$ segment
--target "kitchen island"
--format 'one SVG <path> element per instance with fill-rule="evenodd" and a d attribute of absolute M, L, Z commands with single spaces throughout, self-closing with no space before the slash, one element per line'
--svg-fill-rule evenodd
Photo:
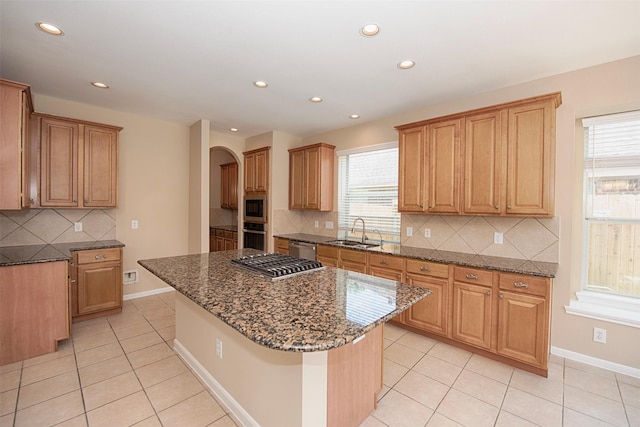
<path fill-rule="evenodd" d="M 382 385 L 382 324 L 429 294 L 427 289 L 329 267 L 275 280 L 231 264 L 232 259 L 261 252 L 249 249 L 138 261 L 141 265 L 176 289 L 176 332 L 175 349 L 243 425 L 280 426 L 356 426 L 375 408 L 376 396 Z"/>

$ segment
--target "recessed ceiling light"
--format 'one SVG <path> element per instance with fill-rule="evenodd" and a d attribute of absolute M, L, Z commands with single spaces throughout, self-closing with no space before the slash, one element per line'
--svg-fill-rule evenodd
<path fill-rule="evenodd" d="M 319 97 L 313 97 L 309 98 L 309 101 L 315 103 L 319 103 L 323 101 L 323 99 Z"/>
<path fill-rule="evenodd" d="M 259 88 L 264 88 L 268 87 L 268 83 L 264 81 L 256 81 L 252 83 Z"/>
<path fill-rule="evenodd" d="M 365 25 L 361 28 L 360 33 L 364 36 L 368 37 L 372 37 L 378 35 L 380 31 L 380 29 L 378 25 L 373 23 L 370 23 Z"/>
<path fill-rule="evenodd" d="M 237 132 L 240 131 L 236 128 L 230 128 L 229 130 L 232 132 Z"/>
<path fill-rule="evenodd" d="M 92 85 L 97 88 L 106 89 L 110 87 L 107 84 L 99 82 L 91 82 Z"/>
<path fill-rule="evenodd" d="M 357 114 L 353 114 L 348 117 L 351 119 L 358 119 L 361 117 Z"/>
<path fill-rule="evenodd" d="M 398 68 L 403 69 L 409 69 L 415 66 L 415 61 L 413 60 L 404 60 L 397 64 Z"/>
<path fill-rule="evenodd" d="M 36 22 L 36 27 L 42 31 L 52 35 L 58 35 L 56 36 L 62 35 L 64 34 L 62 30 L 56 26 L 55 25 L 43 22 Z"/>

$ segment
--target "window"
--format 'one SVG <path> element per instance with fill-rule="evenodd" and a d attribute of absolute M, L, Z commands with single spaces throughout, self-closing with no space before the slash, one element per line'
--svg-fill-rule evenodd
<path fill-rule="evenodd" d="M 338 180 L 339 196 L 338 206 L 339 216 L 339 230 L 348 236 L 359 235 L 362 225 L 359 221 L 356 226 L 354 234 L 350 233 L 356 218 L 362 218 L 365 222 L 367 235 L 370 239 L 375 240 L 381 237 L 388 242 L 400 242 L 400 215 L 398 211 L 398 153 L 397 142 L 352 150 L 344 150 L 337 153 L 339 172 Z"/>
<path fill-rule="evenodd" d="M 640 298 L 640 111 L 583 119 L 585 140 L 584 183 L 585 208 L 584 237 L 586 244 L 585 257 L 584 290 Z"/>

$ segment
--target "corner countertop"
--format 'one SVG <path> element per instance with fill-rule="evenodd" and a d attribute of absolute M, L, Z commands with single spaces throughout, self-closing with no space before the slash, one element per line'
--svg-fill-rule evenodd
<path fill-rule="evenodd" d="M 431 293 L 429 289 L 330 267 L 274 280 L 231 263 L 231 259 L 263 253 L 252 248 L 227 251 L 144 260 L 138 263 L 195 303 L 254 342 L 275 350 L 303 352 L 322 351 L 338 347 L 352 341 L 398 314 Z"/>
<path fill-rule="evenodd" d="M 558 268 L 558 264 L 554 263 L 526 260 L 522 259 L 499 257 L 465 253 L 454 252 L 422 248 L 403 246 L 396 244 L 384 243 L 382 247 L 375 247 L 367 249 L 349 248 L 347 249 L 378 253 L 382 253 L 435 262 L 487 269 L 505 272 L 544 277 L 554 278 Z M 275 235 L 274 237 L 316 244 L 328 244 L 337 238 L 301 233 Z M 337 247 L 343 248 L 345 246 L 333 245 Z"/>
<path fill-rule="evenodd" d="M 237 232 L 238 230 L 238 226 L 236 225 L 212 225 L 211 227 L 210 225 L 210 230 L 219 230 Z"/>
<path fill-rule="evenodd" d="M 78 242 L 52 244 L 30 245 L 18 246 L 0 247 L 0 266 L 6 266 L 47 262 L 58 261 L 67 261 L 72 259 L 71 251 L 124 247 L 125 245 L 117 240 L 102 240 L 98 241 Z"/>

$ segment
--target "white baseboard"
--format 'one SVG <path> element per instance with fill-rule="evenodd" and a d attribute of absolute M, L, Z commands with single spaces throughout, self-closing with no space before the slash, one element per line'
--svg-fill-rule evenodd
<path fill-rule="evenodd" d="M 222 386 L 193 356 L 177 339 L 174 339 L 174 350 L 200 379 L 218 400 L 233 419 L 236 424 L 247 427 L 260 427 L 259 423 L 255 420 L 250 415 Z"/>
<path fill-rule="evenodd" d="M 175 289 L 171 287 L 167 286 L 167 287 L 160 288 L 147 291 L 140 292 L 129 294 L 123 295 L 123 300 L 128 300 L 140 298 L 153 295 L 169 292 L 175 291 Z"/>
<path fill-rule="evenodd" d="M 557 347 L 551 345 L 551 354 L 555 355 L 597 367 L 623 374 L 633 377 L 640 378 L 640 369 L 635 368 L 586 355 Z"/>

